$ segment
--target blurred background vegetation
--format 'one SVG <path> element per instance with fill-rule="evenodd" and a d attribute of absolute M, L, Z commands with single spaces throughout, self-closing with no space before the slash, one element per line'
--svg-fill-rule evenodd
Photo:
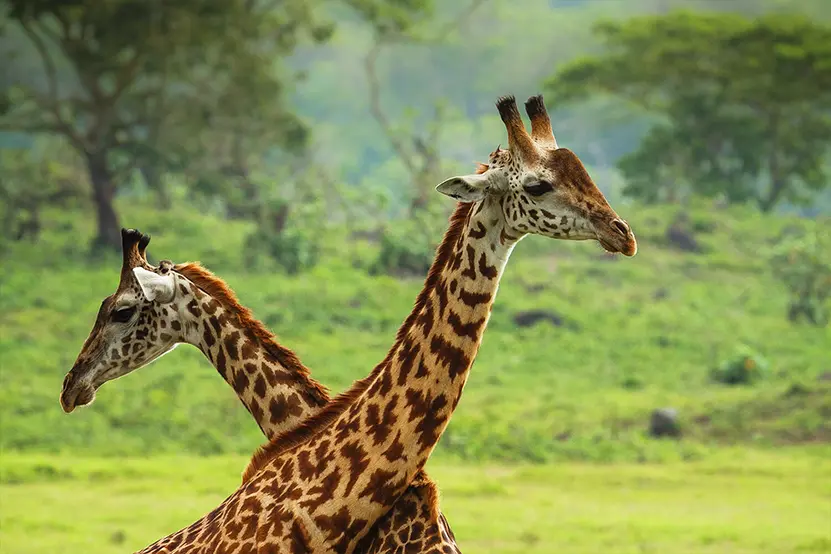
<path fill-rule="evenodd" d="M 518 247 L 507 271 L 484 344 L 461 403 L 430 464 L 444 491 L 443 506 L 464 551 L 525 552 L 831 552 L 831 186 L 831 3 L 821 0 L 482 0 L 431 2 L 427 0 L 180 0 L 6 0 L 0 3 L 0 412 L 0 546 L 3 552 L 119 552 L 136 549 L 200 516 L 230 492 L 261 435 L 233 394 L 196 350 L 185 348 L 101 391 L 93 406 L 66 417 L 57 402 L 60 384 L 91 327 L 99 303 L 118 284 L 120 227 L 136 227 L 153 235 L 150 259 L 199 260 L 228 281 L 246 304 L 336 392 L 365 375 L 386 352 L 424 277 L 452 206 L 432 191 L 442 177 L 471 170 L 505 135 L 492 103 L 498 95 L 544 93 L 559 143 L 575 151 L 640 241 L 637 258 L 621 261 L 588 244 L 527 240 Z"/>

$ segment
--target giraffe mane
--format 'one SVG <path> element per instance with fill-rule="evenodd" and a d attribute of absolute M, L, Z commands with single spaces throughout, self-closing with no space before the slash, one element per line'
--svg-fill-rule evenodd
<path fill-rule="evenodd" d="M 275 437 L 256 451 L 243 474 L 243 484 L 247 482 L 268 463 L 281 454 L 308 440 L 329 426 L 364 393 L 388 364 L 414 324 L 419 313 L 426 303 L 430 293 L 438 283 L 442 271 L 451 260 L 454 248 L 460 239 L 474 204 L 459 202 L 450 218 L 448 228 L 438 248 L 423 287 L 416 299 L 413 309 L 399 328 L 394 343 L 383 360 L 377 365 L 368 376 L 354 382 L 350 388 L 336 397 L 319 412 L 306 420 L 298 427 Z M 483 172 L 483 167 L 481 163 L 476 172 Z"/>
<path fill-rule="evenodd" d="M 237 318 L 243 329 L 249 331 L 260 343 L 265 351 L 270 355 L 287 370 L 293 373 L 299 381 L 303 381 L 318 405 L 323 406 L 329 402 L 329 394 L 327 388 L 313 379 L 308 368 L 302 363 L 294 352 L 278 343 L 275 335 L 261 322 L 255 318 L 251 310 L 241 304 L 233 290 L 220 278 L 208 270 L 198 262 L 188 262 L 174 266 L 174 270 L 189 280 L 201 290 L 215 299 L 227 310 Z"/>

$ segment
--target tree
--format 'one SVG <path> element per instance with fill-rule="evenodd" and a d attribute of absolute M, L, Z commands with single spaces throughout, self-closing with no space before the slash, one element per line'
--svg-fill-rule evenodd
<path fill-rule="evenodd" d="M 309 134 L 305 124 L 279 100 L 287 86 L 274 77 L 273 68 L 264 70 L 263 60 L 273 56 L 264 53 L 256 56 L 237 55 L 218 71 L 193 76 L 188 85 L 201 92 L 196 99 L 190 94 L 171 94 L 168 103 L 169 117 L 150 128 L 149 140 L 136 140 L 143 163 L 141 169 L 149 188 L 163 191 L 163 184 L 158 182 L 164 174 L 179 174 L 190 184 L 189 191 L 192 197 L 222 197 L 230 217 L 255 218 L 262 200 L 263 182 L 257 180 L 254 174 L 262 173 L 266 165 L 283 167 L 293 165 L 306 149 Z M 325 38 L 322 32 L 317 38 Z"/>
<path fill-rule="evenodd" d="M 240 114 L 246 114 L 245 127 L 249 128 L 254 117 L 273 134 L 284 128 L 287 121 L 296 129 L 297 123 L 281 105 L 282 81 L 266 60 L 284 57 L 306 32 L 316 39 L 326 38 L 327 26 L 318 24 L 312 14 L 314 8 L 302 0 L 274 2 L 251 0 L 185 0 L 178 2 L 127 0 L 100 2 L 93 0 L 9 0 L 7 15 L 36 51 L 44 70 L 42 82 L 28 79 L 5 91 L 0 130 L 62 135 L 83 158 L 91 183 L 98 224 L 94 246 L 116 248 L 120 246 L 119 225 L 113 202 L 119 182 L 138 165 L 151 183 L 158 178 L 158 171 L 189 162 L 199 133 L 192 124 L 200 117 L 203 129 L 214 123 L 218 133 L 230 126 L 239 131 Z M 170 151 L 172 135 L 184 140 Z"/>
<path fill-rule="evenodd" d="M 64 208 L 88 194 L 83 183 L 82 169 L 73 164 L 75 158 L 60 141 L 53 139 L 39 142 L 32 147 L 8 148 L 0 152 L 0 166 L 4 167 L 0 179 L 0 251 L 3 243 L 8 241 L 37 240 L 42 229 L 42 213 L 45 208 L 54 207 Z"/>
<path fill-rule="evenodd" d="M 487 0 L 472 0 L 457 17 L 429 31 L 429 35 L 425 36 L 409 21 L 403 19 L 395 13 L 374 23 L 373 42 L 364 60 L 364 69 L 367 80 L 370 112 L 381 129 L 393 152 L 409 174 L 413 187 L 413 197 L 408 208 L 411 216 L 427 208 L 441 169 L 441 161 L 438 151 L 438 145 L 442 128 L 446 123 L 446 108 L 441 102 L 435 103 L 433 116 L 422 134 L 397 128 L 383 109 L 381 99 L 381 83 L 378 73 L 378 58 L 385 46 L 406 43 L 439 42 L 446 39 L 449 30 L 457 28 Z"/>
<path fill-rule="evenodd" d="M 605 43 L 605 53 L 572 61 L 545 83 L 552 101 L 573 101 L 591 93 L 607 93 L 624 99 L 658 117 L 658 121 L 636 150 L 621 159 L 619 166 L 629 181 L 629 194 L 653 200 L 667 195 L 667 183 L 682 184 L 700 194 L 724 194 L 732 201 L 754 200 L 762 211 L 769 211 L 782 201 L 804 202 L 827 185 L 829 178 L 824 160 L 831 141 L 831 29 L 801 16 L 774 14 L 751 20 L 738 15 L 672 12 L 667 15 L 635 18 L 624 22 L 604 22 L 594 29 Z"/>

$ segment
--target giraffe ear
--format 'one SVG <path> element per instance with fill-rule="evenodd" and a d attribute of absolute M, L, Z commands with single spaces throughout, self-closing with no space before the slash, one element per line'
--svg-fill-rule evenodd
<path fill-rule="evenodd" d="M 436 190 L 441 193 L 464 202 L 475 202 L 483 199 L 490 188 L 489 178 L 483 174 L 474 174 L 463 176 L 457 176 L 446 180 L 437 186 Z"/>
<path fill-rule="evenodd" d="M 145 269 L 139 266 L 132 270 L 144 295 L 148 301 L 152 302 L 167 303 L 172 301 L 175 295 L 175 284 L 173 272 L 169 272 L 165 275 L 161 275 Z"/>

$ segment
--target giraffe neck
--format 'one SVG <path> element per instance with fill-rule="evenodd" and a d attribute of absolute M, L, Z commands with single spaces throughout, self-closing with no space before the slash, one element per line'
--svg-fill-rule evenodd
<path fill-rule="evenodd" d="M 455 237 L 445 236 L 452 244 L 442 244 L 412 313 L 400 330 L 395 344 L 387 357 L 385 367 L 381 369 L 361 400 L 364 411 L 372 411 L 376 405 L 381 409 L 397 409 L 400 415 L 387 433 L 395 444 L 395 437 L 399 435 L 403 451 L 394 461 L 389 460 L 387 472 L 394 471 L 406 484 L 425 463 L 434 449 L 459 401 L 471 367 L 481 344 L 505 265 L 518 239 L 506 233 L 501 211 L 494 208 L 498 200 L 488 198 L 482 204 L 458 206 L 453 218 L 461 218 L 461 229 Z M 380 425 L 381 435 L 372 428 L 366 429 L 374 445 L 386 433 Z M 448 235 L 453 234 L 452 223 Z"/>
<path fill-rule="evenodd" d="M 326 513 L 320 520 L 347 513 L 365 530 L 389 509 L 427 460 L 442 434 L 459 399 L 487 323 L 503 269 L 517 238 L 507 235 L 497 209 L 491 204 L 479 205 L 459 204 L 414 308 L 399 330 L 395 343 L 387 356 L 367 378 L 357 383 L 299 430 L 268 444 L 255 454 L 242 479 L 247 482 L 259 475 L 266 480 L 276 469 L 287 482 L 304 483 L 310 487 L 318 483 L 327 483 L 325 503 L 311 509 L 310 516 L 317 521 L 317 512 Z M 358 540 L 363 534 L 355 531 L 348 540 Z M 308 493 L 321 494 L 313 487 Z"/>
<path fill-rule="evenodd" d="M 212 295 L 189 279 L 186 286 L 190 287 L 182 313 L 184 324 L 183 335 L 184 341 L 195 346 L 206 356 L 226 382 L 230 385 L 265 435 L 271 439 L 298 427 L 303 421 L 317 413 L 329 400 L 326 389 L 309 376 L 308 369 L 304 367 L 293 352 L 279 345 L 263 325 L 252 317 L 250 312 L 239 304 L 231 292 L 229 298 L 224 294 Z M 194 273 L 183 272 L 186 276 L 198 281 Z"/>

